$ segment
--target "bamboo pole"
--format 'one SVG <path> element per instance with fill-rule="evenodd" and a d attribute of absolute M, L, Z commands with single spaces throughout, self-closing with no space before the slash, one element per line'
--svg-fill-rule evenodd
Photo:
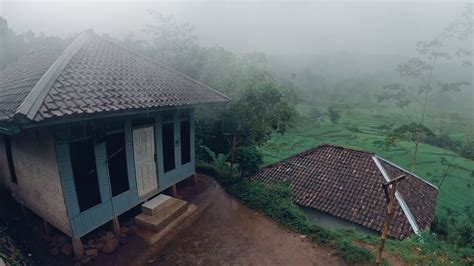
<path fill-rule="evenodd" d="M 393 217 L 395 206 L 395 194 L 397 190 L 398 185 L 401 180 L 405 179 L 406 175 L 402 175 L 384 184 L 382 184 L 387 202 L 386 211 L 386 218 L 382 230 L 381 238 L 376 257 L 376 265 L 381 265 L 382 255 L 386 239 L 389 234 L 389 228 Z"/>

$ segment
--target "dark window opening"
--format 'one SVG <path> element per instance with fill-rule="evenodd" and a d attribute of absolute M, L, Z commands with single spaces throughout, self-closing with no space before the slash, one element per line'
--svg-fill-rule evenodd
<path fill-rule="evenodd" d="M 82 212 L 101 203 L 100 193 L 97 173 L 94 148 L 94 143 L 92 139 L 79 141 L 70 143 L 70 151 L 72 168 L 76 190 L 80 211 Z"/>
<path fill-rule="evenodd" d="M 128 190 L 129 190 L 128 174 L 127 169 L 127 164 L 125 148 L 125 136 L 124 132 L 117 133 L 106 136 L 106 146 L 108 165 L 108 169 L 111 185 L 112 191 L 112 195 L 116 196 Z"/>
<path fill-rule="evenodd" d="M 190 120 L 185 120 L 180 122 L 180 130 L 181 150 L 181 163 L 184 164 L 190 162 L 191 160 L 190 147 L 191 149 L 190 132 Z"/>
<path fill-rule="evenodd" d="M 175 161 L 174 140 L 174 124 L 172 123 L 167 123 L 162 125 L 162 136 L 163 156 L 164 168 L 164 172 L 167 172 L 174 169 L 175 167 Z"/>
<path fill-rule="evenodd" d="M 9 136 L 4 135 L 4 144 L 7 158 L 7 162 L 11 179 L 12 182 L 16 184 L 18 184 L 15 168 L 12 155 L 11 142 L 11 140 Z"/>

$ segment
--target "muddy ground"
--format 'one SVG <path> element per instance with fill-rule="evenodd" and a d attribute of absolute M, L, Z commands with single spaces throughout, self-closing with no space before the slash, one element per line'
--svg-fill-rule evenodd
<path fill-rule="evenodd" d="M 344 263 L 339 257 L 331 256 L 329 250 L 305 240 L 303 236 L 288 231 L 278 225 L 270 219 L 257 212 L 248 208 L 230 196 L 210 178 L 203 176 L 199 177 L 210 184 L 212 191 L 207 193 L 206 198 L 212 202 L 200 215 L 197 221 L 189 227 L 176 234 L 168 243 L 146 259 L 145 263 L 156 265 L 289 265 L 343 265 Z"/>

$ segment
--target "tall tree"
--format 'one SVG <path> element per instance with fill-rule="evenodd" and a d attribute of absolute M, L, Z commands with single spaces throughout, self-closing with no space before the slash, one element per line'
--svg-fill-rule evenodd
<path fill-rule="evenodd" d="M 437 36 L 432 40 L 428 42 L 420 41 L 417 45 L 417 51 L 418 55 L 399 65 L 397 69 L 402 78 L 407 78 L 409 82 L 403 83 L 394 83 L 384 86 L 385 92 L 378 97 L 379 102 L 386 101 L 392 103 L 402 111 L 406 116 L 409 122 L 397 128 L 394 135 L 403 136 L 402 132 L 412 135 L 411 139 L 414 143 L 413 157 L 411 163 L 412 170 L 415 170 L 420 141 L 424 135 L 432 131 L 427 128 L 425 121 L 428 111 L 429 105 L 433 97 L 449 92 L 453 92 L 460 91 L 462 87 L 471 84 L 465 80 L 453 81 L 444 81 L 437 79 L 434 74 L 437 66 L 444 60 L 452 60 L 453 51 L 448 48 L 446 44 L 449 40 L 459 42 L 471 40 L 473 31 L 472 24 L 472 4 L 468 3 L 463 14 L 454 22 L 447 27 Z M 466 56 L 472 54 L 472 50 L 460 48 L 453 52 L 458 56 L 462 57 L 462 65 L 470 67 L 472 64 L 466 63 Z M 394 139 L 392 134 L 390 138 Z"/>

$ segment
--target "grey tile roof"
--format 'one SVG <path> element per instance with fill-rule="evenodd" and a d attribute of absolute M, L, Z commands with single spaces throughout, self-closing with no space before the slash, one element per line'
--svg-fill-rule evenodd
<path fill-rule="evenodd" d="M 371 153 L 332 145 L 325 144 L 312 149 L 261 169 L 253 178 L 266 183 L 281 181 L 289 181 L 291 190 L 294 194 L 294 201 L 300 205 L 313 208 L 377 231 L 382 229 L 385 216 L 385 207 L 386 203 L 382 185 L 385 181 L 382 173 L 373 159 L 377 157 L 382 166 L 391 179 L 403 174 L 407 176 L 400 186 L 398 191 L 401 196 L 398 200 L 390 230 L 390 236 L 397 238 L 404 238 L 414 233 L 416 229 L 425 229 L 429 227 L 434 217 L 437 189 L 414 175 Z M 414 225 L 409 221 L 414 219 Z M 406 202 L 406 206 L 401 205 Z"/>
<path fill-rule="evenodd" d="M 66 47 L 70 44 L 71 40 L 67 40 L 65 41 L 59 41 L 52 43 L 48 46 L 40 49 L 21 58 L 15 63 L 10 65 L 2 71 L 0 73 L 0 121 L 7 120 L 12 118 L 23 101 L 40 79 L 44 75 L 55 60 L 59 57 Z"/>
<path fill-rule="evenodd" d="M 16 114 L 22 114 L 31 120 L 40 121 L 99 113 L 176 106 L 185 106 L 208 103 L 225 102 L 229 100 L 226 96 L 182 74 L 135 53 L 108 39 L 97 35 L 89 30 L 81 34 L 64 49 L 56 53 L 46 54 L 42 51 L 34 57 L 45 58 L 39 65 L 40 70 L 28 75 L 34 68 L 30 69 L 29 64 L 20 64 L 25 71 L 24 78 L 29 81 L 23 84 L 19 78 L 15 78 L 14 71 L 2 73 L 14 82 L 8 83 L 1 80 L 2 95 L 0 99 L 0 110 L 4 110 L 0 120 L 12 119 Z M 8 91 L 16 94 L 13 107 L 8 101 L 8 97 L 3 94 Z"/>

